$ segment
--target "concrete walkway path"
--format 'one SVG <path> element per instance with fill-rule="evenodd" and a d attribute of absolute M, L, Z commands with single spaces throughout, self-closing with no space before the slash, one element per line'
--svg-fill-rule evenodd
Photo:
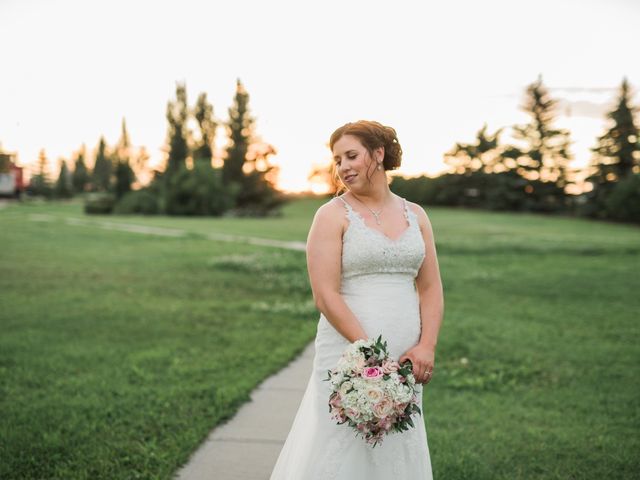
<path fill-rule="evenodd" d="M 293 421 L 311 373 L 315 346 L 311 343 L 300 356 L 278 373 L 266 379 L 251 393 L 251 401 L 243 405 L 233 418 L 213 430 L 207 439 L 192 456 L 188 463 L 177 472 L 175 480 L 268 480 Z"/>

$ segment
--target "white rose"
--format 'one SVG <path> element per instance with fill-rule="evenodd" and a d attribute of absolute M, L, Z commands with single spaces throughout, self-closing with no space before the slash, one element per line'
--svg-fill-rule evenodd
<path fill-rule="evenodd" d="M 344 381 L 340 387 L 340 391 L 342 395 L 346 395 L 347 393 L 353 386 L 352 382 L 348 381 Z"/>
<path fill-rule="evenodd" d="M 365 395 L 367 399 L 368 400 L 372 403 L 377 403 L 384 397 L 384 393 L 380 388 L 374 387 L 372 387 L 365 390 Z"/>
<path fill-rule="evenodd" d="M 398 393 L 397 397 L 396 397 L 399 402 L 404 403 L 410 402 L 413 396 L 413 390 L 410 386 L 403 385 L 402 387 L 398 389 Z"/>

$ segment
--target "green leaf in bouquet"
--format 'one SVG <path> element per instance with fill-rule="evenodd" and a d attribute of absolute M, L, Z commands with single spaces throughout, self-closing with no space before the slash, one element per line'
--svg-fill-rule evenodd
<path fill-rule="evenodd" d="M 401 376 L 406 377 L 412 374 L 412 365 L 410 362 L 409 365 L 403 364 L 403 365 L 398 371 L 398 372 Z"/>

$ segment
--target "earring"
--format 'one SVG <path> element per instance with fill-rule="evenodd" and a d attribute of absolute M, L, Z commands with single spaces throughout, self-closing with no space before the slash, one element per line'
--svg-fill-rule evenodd
<path fill-rule="evenodd" d="M 378 170 L 382 170 L 382 167 L 381 162 L 378 162 L 377 170 L 378 168 Z"/>

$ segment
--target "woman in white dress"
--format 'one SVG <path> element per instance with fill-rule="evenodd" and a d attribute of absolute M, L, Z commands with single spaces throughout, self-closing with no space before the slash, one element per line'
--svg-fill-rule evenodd
<path fill-rule="evenodd" d="M 271 480 L 415 480 L 433 479 L 424 418 L 416 417 L 415 427 L 405 432 L 388 434 L 374 449 L 346 425 L 338 425 L 330 416 L 328 402 L 331 386 L 325 380 L 327 371 L 335 367 L 344 349 L 352 342 L 381 335 L 387 340 L 390 354 L 401 362 L 410 359 L 419 388 L 419 404 L 422 404 L 422 388 L 432 379 L 437 339 L 444 311 L 443 292 L 432 229 L 428 216 L 420 206 L 405 200 L 390 191 L 386 171 L 400 167 L 402 151 L 394 129 L 369 120 L 345 124 L 332 134 L 330 144 L 337 174 L 347 191 L 324 204 L 316 212 L 307 238 L 307 266 L 315 304 L 321 313 L 317 329 L 313 370 L 293 424 L 271 475 Z M 423 416 L 429 416 L 429 405 L 423 405 Z"/>

